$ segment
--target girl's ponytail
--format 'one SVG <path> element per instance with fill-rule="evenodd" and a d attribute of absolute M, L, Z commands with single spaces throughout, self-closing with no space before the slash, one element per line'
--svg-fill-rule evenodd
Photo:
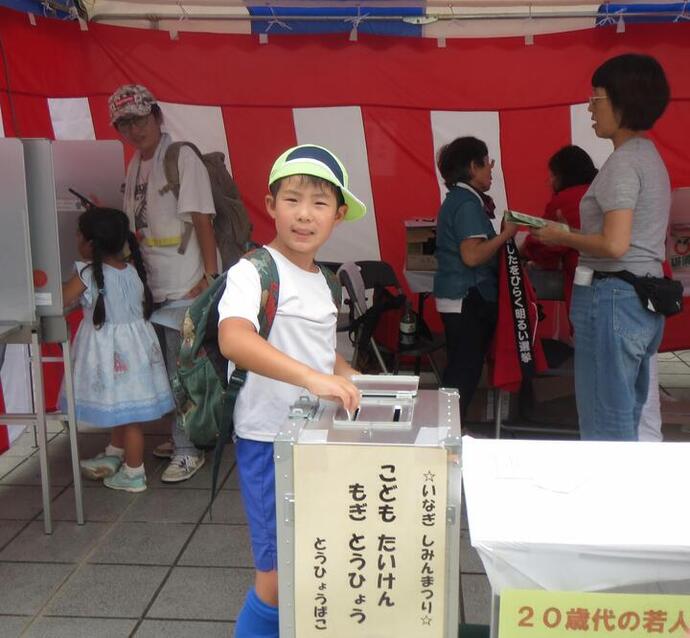
<path fill-rule="evenodd" d="M 106 316 L 104 299 L 105 291 L 104 287 L 103 264 L 103 257 L 101 248 L 96 241 L 92 241 L 92 250 L 93 260 L 92 264 L 94 279 L 98 288 L 98 294 L 93 313 L 93 323 L 96 329 L 100 329 L 104 323 Z"/>
<path fill-rule="evenodd" d="M 143 312 L 145 319 L 149 319 L 153 311 L 154 302 L 152 294 L 147 282 L 147 274 L 140 251 L 139 244 L 136 237 L 133 233 L 128 231 L 127 237 L 127 241 L 134 265 L 143 284 L 144 289 Z"/>

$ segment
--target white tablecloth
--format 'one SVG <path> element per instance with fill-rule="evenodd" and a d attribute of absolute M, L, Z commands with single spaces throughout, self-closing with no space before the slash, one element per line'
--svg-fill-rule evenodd
<path fill-rule="evenodd" d="M 652 590 L 687 592 L 690 580 L 690 509 L 688 494 L 690 487 L 690 443 L 631 443 L 563 441 L 478 440 L 465 436 L 462 450 L 463 476 L 471 539 L 483 562 L 495 594 L 506 588 L 532 588 L 587 591 L 654 583 Z M 669 589 L 663 585 L 675 582 Z"/>

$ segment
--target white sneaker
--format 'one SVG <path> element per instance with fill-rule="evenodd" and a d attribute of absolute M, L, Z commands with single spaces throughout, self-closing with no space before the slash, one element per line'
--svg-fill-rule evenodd
<path fill-rule="evenodd" d="M 201 454 L 197 456 L 181 455 L 173 456 L 170 463 L 161 476 L 162 481 L 168 483 L 174 483 L 187 480 L 193 476 L 205 463 L 205 456 Z"/>

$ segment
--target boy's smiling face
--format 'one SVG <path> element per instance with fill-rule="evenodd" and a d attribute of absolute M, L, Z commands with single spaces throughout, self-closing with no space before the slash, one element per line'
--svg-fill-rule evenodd
<path fill-rule="evenodd" d="M 335 193 L 326 186 L 314 183 L 307 177 L 297 175 L 284 178 L 275 197 L 266 195 L 266 206 L 268 214 L 275 220 L 276 230 L 276 237 L 270 245 L 278 250 L 295 264 L 305 269 L 312 270 L 314 258 L 319 248 L 326 242 L 335 226 L 342 221 L 347 211 L 347 205 L 339 206 Z"/>

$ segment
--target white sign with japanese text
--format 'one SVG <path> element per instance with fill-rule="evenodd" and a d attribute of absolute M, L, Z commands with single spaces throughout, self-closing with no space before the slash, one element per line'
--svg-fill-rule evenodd
<path fill-rule="evenodd" d="M 296 635 L 302 638 L 317 636 L 396 638 L 405 635 L 435 638 L 444 637 L 447 474 L 447 451 L 440 448 L 352 445 L 295 445 L 294 450 L 295 529 L 295 585 Z"/>

